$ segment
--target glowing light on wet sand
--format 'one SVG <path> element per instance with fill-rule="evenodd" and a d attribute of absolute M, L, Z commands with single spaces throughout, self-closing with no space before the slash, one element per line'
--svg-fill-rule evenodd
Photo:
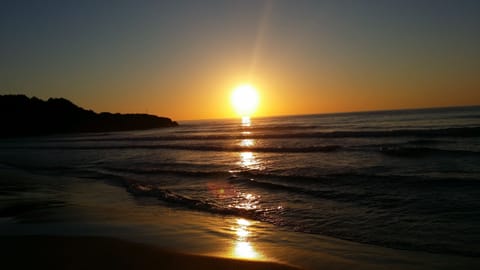
<path fill-rule="evenodd" d="M 236 232 L 237 236 L 242 237 L 247 237 L 249 234 L 250 233 L 242 228 L 238 228 Z"/>
<path fill-rule="evenodd" d="M 233 256 L 239 258 L 252 259 L 260 257 L 253 247 L 249 241 L 248 243 L 248 238 L 251 234 L 249 228 L 251 224 L 250 222 L 244 219 L 236 219 L 236 226 L 232 228 L 234 230 L 237 237 L 233 250 Z"/>
<path fill-rule="evenodd" d="M 240 241 L 236 243 L 235 250 L 235 255 L 240 258 L 244 258 L 251 259 L 256 258 L 258 255 L 250 244 L 251 243 L 245 242 L 240 242 Z"/>

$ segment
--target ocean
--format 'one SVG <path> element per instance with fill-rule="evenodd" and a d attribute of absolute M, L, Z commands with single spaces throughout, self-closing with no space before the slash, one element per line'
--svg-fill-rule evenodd
<path fill-rule="evenodd" d="M 406 110 L 291 116 L 263 118 L 192 121 L 180 121 L 179 127 L 141 131 L 58 135 L 0 140 L 0 170 L 29 174 L 27 185 L 3 174 L 0 183 L 0 223 L 4 233 L 39 233 L 35 229 L 15 230 L 25 224 L 61 224 L 71 219 L 74 211 L 88 212 L 86 201 L 108 200 L 109 208 L 98 208 L 95 215 L 104 216 L 117 205 L 124 208 L 133 207 L 129 213 L 143 209 L 143 215 L 172 213 L 217 218 L 222 222 L 232 218 L 238 221 L 237 237 L 247 238 L 246 225 L 258 222 L 273 230 L 299 235 L 305 239 L 297 248 L 301 249 L 319 236 L 390 249 L 475 259 L 479 257 L 480 231 L 480 107 Z M 82 186 L 83 200 L 72 199 L 72 193 L 79 192 L 68 181 L 79 181 L 86 184 Z M 96 187 L 100 184 L 118 190 L 102 194 Z M 180 229 L 184 220 L 171 217 L 169 221 Z M 134 206 L 120 206 L 127 197 Z M 273 247 L 278 240 L 287 245 L 285 240 L 267 239 Z M 46 218 L 51 211 L 58 211 L 54 218 Z M 85 223 L 91 217 L 91 213 L 81 217 Z M 225 236 L 218 231 L 209 230 L 220 238 Z M 177 234 L 187 234 L 186 228 L 177 230 Z M 114 222 L 121 223 L 122 217 L 117 217 Z M 88 198 L 89 191 L 97 195 Z"/>

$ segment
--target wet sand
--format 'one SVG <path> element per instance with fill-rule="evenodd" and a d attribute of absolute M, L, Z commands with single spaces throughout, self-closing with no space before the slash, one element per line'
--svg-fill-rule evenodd
<path fill-rule="evenodd" d="M 78 178 L 39 175 L 0 166 L 0 184 L 2 193 L 0 197 L 0 269 L 215 269 L 299 269 L 281 263 L 287 263 L 309 269 L 343 270 L 348 269 L 380 269 L 385 270 L 408 269 L 426 270 L 451 269 L 480 269 L 480 262 L 478 258 L 391 249 L 321 236 L 279 230 L 271 224 L 254 221 L 248 226 L 239 226 L 237 217 L 208 215 L 198 212 L 164 207 L 154 200 L 139 200 L 126 193 L 124 188 L 97 181 L 88 181 Z M 270 262 L 248 261 L 231 258 L 256 258 Z M 247 254 L 237 253 L 237 247 L 246 247 Z M 189 255 L 184 253 L 198 254 L 202 255 Z"/>
<path fill-rule="evenodd" d="M 300 269 L 293 266 L 272 262 L 250 261 L 185 254 L 162 249 L 151 245 L 129 242 L 113 238 L 101 237 L 76 237 L 54 236 L 2 236 L 0 240 L 1 244 L 0 253 L 1 264 L 3 269 L 177 269 L 207 269 L 211 270 L 220 269 L 232 269 L 258 270 L 262 269 L 283 270 L 291 270 Z"/>

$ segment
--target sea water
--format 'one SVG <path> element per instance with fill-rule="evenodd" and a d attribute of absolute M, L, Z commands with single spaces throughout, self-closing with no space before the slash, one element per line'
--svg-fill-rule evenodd
<path fill-rule="evenodd" d="M 154 212 L 155 207 L 228 218 L 239 220 L 240 229 L 244 221 L 261 222 L 279 230 L 315 236 L 324 236 L 388 248 L 469 257 L 479 257 L 480 231 L 480 107 L 453 108 L 369 112 L 242 119 L 194 121 L 180 122 L 180 127 L 142 131 L 59 135 L 30 138 L 1 139 L 0 144 L 0 164 L 4 167 L 52 177 L 74 177 L 120 187 L 125 196 L 135 198 L 137 206 Z M 14 216 L 41 208 L 62 207 L 61 203 L 55 200 L 41 205 L 18 206 L 18 184 L 2 181 L 0 213 L 3 217 Z M 65 181 L 57 181 L 52 187 L 65 185 Z M 114 196 L 109 199 L 113 206 L 118 198 Z M 149 200 L 148 206 L 142 206 L 143 200 Z"/>

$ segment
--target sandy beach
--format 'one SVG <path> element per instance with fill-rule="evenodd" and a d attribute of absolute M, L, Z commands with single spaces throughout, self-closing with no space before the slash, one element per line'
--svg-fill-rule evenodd
<path fill-rule="evenodd" d="M 225 217 L 180 209 L 173 209 L 160 205 L 157 200 L 135 198 L 126 193 L 123 187 L 96 181 L 71 177 L 52 177 L 30 173 L 3 166 L 0 175 L 3 195 L 0 201 L 0 257 L 2 269 L 174 269 L 299 269 L 295 266 L 308 269 L 477 269 L 479 264 L 478 259 L 474 258 L 390 249 L 321 236 L 280 230 L 270 224 L 252 220 L 247 222 L 236 217 Z"/>
<path fill-rule="evenodd" d="M 292 270 L 300 268 L 272 262 L 267 262 L 240 260 L 185 254 L 161 249 L 150 245 L 130 242 L 112 238 L 100 237 L 30 236 L 5 236 L 0 238 L 2 243 L 0 250 L 1 265 L 7 269 L 25 269 L 29 268 L 52 269 L 239 269 L 254 270 L 259 269 Z"/>

